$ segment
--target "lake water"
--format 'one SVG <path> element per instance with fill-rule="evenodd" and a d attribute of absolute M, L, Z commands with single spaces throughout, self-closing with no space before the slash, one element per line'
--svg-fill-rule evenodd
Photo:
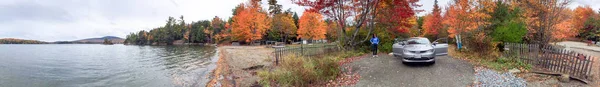
<path fill-rule="evenodd" d="M 207 81 L 209 73 L 214 69 L 217 58 L 217 52 L 215 47 L 199 46 L 146 46 L 124 45 L 75 44 L 52 44 L 30 45 L 4 45 L 0 44 L 0 87 L 93 87 L 97 86 L 124 87 L 159 87 L 204 86 Z"/>

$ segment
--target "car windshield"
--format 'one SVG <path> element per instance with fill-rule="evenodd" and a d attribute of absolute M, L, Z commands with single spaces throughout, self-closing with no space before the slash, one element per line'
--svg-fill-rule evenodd
<path fill-rule="evenodd" d="M 429 44 L 430 43 L 428 39 L 422 38 L 413 38 L 415 39 L 411 39 L 407 40 L 407 43 L 410 44 Z"/>

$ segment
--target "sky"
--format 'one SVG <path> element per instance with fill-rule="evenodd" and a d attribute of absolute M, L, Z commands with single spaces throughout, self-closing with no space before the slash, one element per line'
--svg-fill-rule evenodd
<path fill-rule="evenodd" d="M 178 17 L 183 15 L 186 22 L 211 19 L 217 16 L 226 20 L 228 18 L 232 16 L 231 10 L 236 6 L 248 0 L 0 0 L 0 38 L 14 38 L 40 40 L 49 42 L 58 41 L 68 41 L 107 36 L 115 36 L 124 38 L 128 33 L 144 30 L 149 30 L 164 25 L 166 20 L 169 16 Z M 278 0 L 278 4 L 283 5 L 283 10 L 291 9 L 301 15 L 305 8 L 294 4 L 289 0 Z M 418 8 L 426 11 L 418 14 L 420 16 L 430 13 L 433 5 L 433 0 L 421 0 L 418 3 L 424 6 Z M 574 0 L 569 7 L 573 8 L 579 5 L 588 5 L 600 4 L 600 0 Z M 438 4 L 442 7 L 446 7 L 450 0 L 440 0 Z M 267 10 L 267 0 L 263 0 L 263 7 Z M 600 8 L 600 5 L 592 6 L 595 9 Z"/>

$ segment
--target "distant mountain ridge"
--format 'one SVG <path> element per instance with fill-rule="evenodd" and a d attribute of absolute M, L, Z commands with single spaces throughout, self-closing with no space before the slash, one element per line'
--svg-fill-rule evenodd
<path fill-rule="evenodd" d="M 103 36 L 105 37 L 95 38 L 91 38 L 78 40 L 72 41 L 58 41 L 53 43 L 60 44 L 103 44 L 104 40 L 104 39 L 108 39 L 109 40 L 113 43 L 117 44 L 121 44 L 126 40 L 124 39 L 119 37 L 113 36 Z"/>

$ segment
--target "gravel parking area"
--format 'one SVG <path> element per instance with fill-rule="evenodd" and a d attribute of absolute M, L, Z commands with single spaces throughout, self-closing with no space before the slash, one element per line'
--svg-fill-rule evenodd
<path fill-rule="evenodd" d="M 345 64 L 344 67 L 350 67 L 352 71 L 359 74 L 361 78 L 359 79 L 358 83 L 353 86 L 357 87 L 463 87 L 470 86 L 474 81 L 474 73 L 473 66 L 468 62 L 452 58 L 448 56 L 441 56 L 437 57 L 436 64 L 432 65 L 424 64 L 410 64 L 406 65 L 402 63 L 400 59 L 387 55 L 378 55 L 380 56 L 375 58 L 370 56 L 364 56 L 367 58 L 362 58 L 353 62 L 349 64 Z"/>
<path fill-rule="evenodd" d="M 526 87 L 526 83 L 527 83 L 524 79 L 517 77 L 511 73 L 505 72 L 507 73 L 502 73 L 492 70 L 480 67 L 475 67 L 477 68 L 474 68 L 476 74 L 475 75 L 476 82 L 472 85 L 475 87 Z"/>

